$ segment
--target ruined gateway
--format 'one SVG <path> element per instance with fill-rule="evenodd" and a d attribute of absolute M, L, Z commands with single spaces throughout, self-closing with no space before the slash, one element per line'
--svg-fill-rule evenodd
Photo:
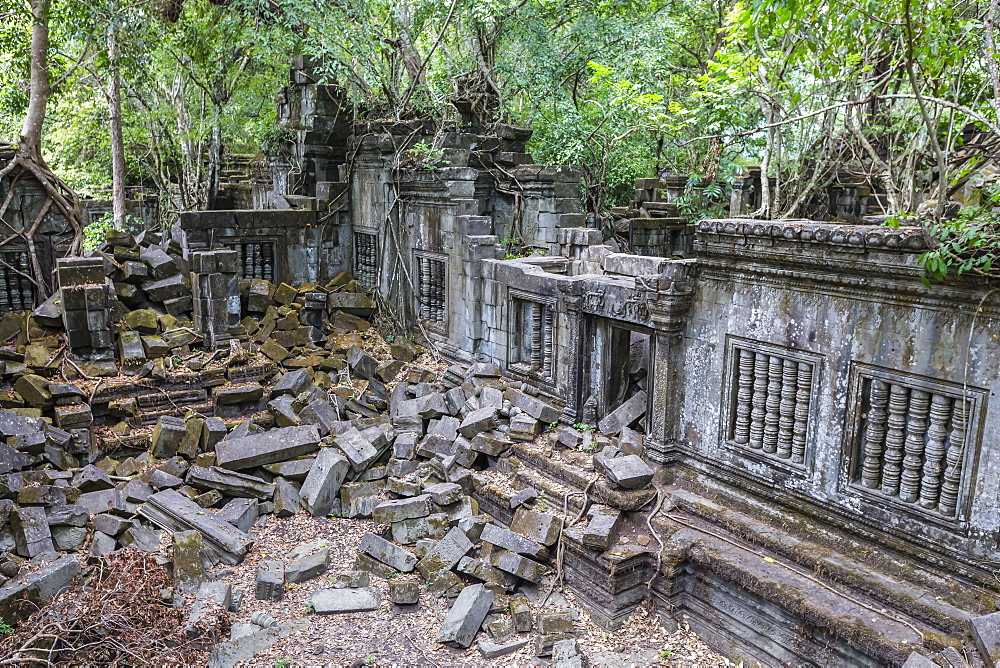
<path fill-rule="evenodd" d="M 233 187 L 248 209 L 184 214 L 181 223 L 191 247 L 237 246 L 243 256 L 266 254 L 274 263 L 252 274 L 290 281 L 321 281 L 346 268 L 373 287 L 450 359 L 466 364 L 487 361 L 561 409 L 560 423 L 598 423 L 631 410 L 642 417 L 647 462 L 655 463 L 662 499 L 654 519 L 665 545 L 594 552 L 570 536 L 565 561 L 568 585 L 609 628 L 649 596 L 669 618 L 684 619 L 719 652 L 768 665 L 901 665 L 913 651 L 946 660 L 994 663 L 986 637 L 996 617 L 1000 477 L 995 449 L 1000 422 L 995 406 L 1000 354 L 996 343 L 1000 298 L 978 282 L 925 286 L 915 261 L 928 242 L 919 228 L 788 220 L 704 220 L 693 230 L 670 218 L 633 221 L 653 251 L 677 257 L 678 232 L 690 236 L 684 259 L 615 253 L 586 222 L 573 168 L 534 166 L 523 152 L 527 132 L 506 126 L 486 135 L 474 127 L 438 138 L 446 161 L 436 166 L 397 164 L 402 150 L 435 134 L 421 123 L 371 124 L 344 129 L 336 87 L 313 84 L 304 68 L 282 93 L 281 122 L 298 133 L 292 165 L 272 164 L 272 176 Z M 588 477 L 571 465 L 522 449 L 517 456 L 537 488 L 555 482 L 583 490 Z M 502 240 L 518 235 L 542 254 L 505 259 Z M 509 521 L 511 511 L 482 488 L 477 498 L 495 516 Z M 653 508 L 648 503 L 629 520 L 641 526 Z M 289 172 L 299 173 L 299 190 L 288 189 Z"/>
<path fill-rule="evenodd" d="M 185 213 L 168 237 L 192 264 L 195 326 L 211 349 L 240 338 L 240 280 L 256 279 L 292 285 L 325 284 L 347 270 L 403 323 L 414 324 L 447 359 L 459 365 L 494 364 L 527 395 L 556 408 L 549 423 L 569 443 L 580 443 L 583 424 L 615 437 L 633 426 L 645 435 L 640 451 L 656 471 L 656 491 L 591 487 L 590 457 L 555 457 L 530 443 L 541 423 L 495 464 L 537 490 L 573 489 L 626 512 L 621 531 L 650 523 L 663 545 L 614 542 L 597 550 L 575 529 L 563 536 L 565 582 L 601 624 L 613 629 L 638 605 L 650 599 L 666 619 L 685 621 L 719 653 L 767 666 L 994 665 L 1000 651 L 998 593 L 1000 424 L 993 395 L 998 387 L 1000 296 L 977 282 L 925 285 L 916 260 L 928 243 L 921 229 L 802 220 L 705 220 L 692 227 L 673 217 L 632 219 L 628 233 L 638 254 L 622 254 L 589 225 L 580 200 L 579 173 L 571 167 L 535 166 L 523 149 L 530 133 L 505 125 L 485 131 L 472 123 L 443 134 L 424 122 L 349 124 L 336 86 L 316 84 L 302 61 L 279 98 L 281 123 L 296 134 L 285 159 L 273 159 L 265 173 L 225 186 L 234 209 Z M 95 363 L 114 358 L 112 332 L 69 323 L 92 313 L 89 302 L 64 317 L 71 347 L 91 348 Z M 513 519 L 508 497 L 488 485 L 476 485 L 474 496 L 484 510 L 506 525 Z M 90 258 L 61 263 L 62 288 L 104 281 Z M 433 165 L 400 160 L 409 146 L 436 139 L 442 155 Z M 506 258 L 505 239 L 518 238 L 538 253 Z M 568 503 L 574 513 L 581 508 L 582 493 Z M 164 299 L 185 299 L 167 286 Z"/>

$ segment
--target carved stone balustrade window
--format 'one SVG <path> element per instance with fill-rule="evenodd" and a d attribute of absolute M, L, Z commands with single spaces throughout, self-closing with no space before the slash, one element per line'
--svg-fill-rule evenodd
<path fill-rule="evenodd" d="M 275 258 L 275 243 L 271 241 L 253 241 L 243 242 L 228 242 L 226 245 L 239 252 L 239 264 L 242 278 L 251 278 L 264 279 L 274 282 L 276 277 Z"/>
<path fill-rule="evenodd" d="M 28 277 L 32 275 L 32 270 L 29 257 L 26 251 L 13 251 L 0 254 L 0 280 L 3 288 L 0 292 L 0 311 L 31 311 L 35 305 L 34 292 L 31 281 Z"/>
<path fill-rule="evenodd" d="M 355 267 L 354 276 L 359 283 L 366 288 L 370 288 L 375 285 L 377 278 L 378 263 L 377 240 L 376 234 L 354 231 L 354 263 Z"/>
<path fill-rule="evenodd" d="M 511 293 L 508 315 L 508 363 L 511 371 L 543 379 L 552 379 L 554 366 L 555 313 L 555 305 L 552 301 L 520 293 Z"/>
<path fill-rule="evenodd" d="M 731 338 L 727 352 L 728 368 L 723 416 L 725 439 L 730 446 L 745 453 L 762 455 L 766 460 L 777 461 L 797 467 L 805 467 L 809 459 L 809 442 L 815 386 L 818 381 L 819 357 L 814 354 L 754 341 Z"/>
<path fill-rule="evenodd" d="M 446 321 L 447 308 L 446 293 L 446 265 L 444 260 L 429 255 L 417 254 L 418 266 L 419 310 L 421 319 L 430 324 L 443 326 Z"/>
<path fill-rule="evenodd" d="M 961 515 L 962 504 L 973 473 L 968 470 L 976 458 L 982 412 L 985 405 L 985 391 L 921 376 L 858 364 L 853 369 L 849 424 L 850 484 L 868 494 L 950 519 Z"/>

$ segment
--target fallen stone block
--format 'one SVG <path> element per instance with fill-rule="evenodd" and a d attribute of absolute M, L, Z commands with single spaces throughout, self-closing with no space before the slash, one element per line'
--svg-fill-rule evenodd
<path fill-rule="evenodd" d="M 608 549 L 612 541 L 614 533 L 617 529 L 622 517 L 621 512 L 607 506 L 594 504 L 588 512 L 589 522 L 583 533 L 582 542 L 587 547 L 604 551 Z"/>
<path fill-rule="evenodd" d="M 522 506 L 517 508 L 510 526 L 511 531 L 521 535 L 539 544 L 550 547 L 557 543 L 563 523 L 562 519 L 550 514 L 537 511 Z"/>
<path fill-rule="evenodd" d="M 275 481 L 275 491 L 273 499 L 274 507 L 273 511 L 276 517 L 291 517 L 298 513 L 301 509 L 301 505 L 299 491 L 296 485 L 284 478 L 277 478 Z"/>
<path fill-rule="evenodd" d="M 284 374 L 275 384 L 271 393 L 272 398 L 283 395 L 290 395 L 294 397 L 298 395 L 312 384 L 312 378 L 308 368 L 302 368 Z"/>
<path fill-rule="evenodd" d="M 392 603 L 399 605 L 416 605 L 419 601 L 420 588 L 418 582 L 411 580 L 393 580 L 388 583 L 389 591 L 389 598 Z"/>
<path fill-rule="evenodd" d="M 527 503 L 535 500 L 538 496 L 538 491 L 531 487 L 529 487 L 519 491 L 513 496 L 512 496 L 509 504 L 512 509 L 516 509 Z"/>
<path fill-rule="evenodd" d="M 310 601 L 313 611 L 317 614 L 340 614 L 373 610 L 379 609 L 380 601 L 377 590 L 367 587 L 361 588 L 348 588 L 316 591 L 311 594 Z"/>
<path fill-rule="evenodd" d="M 539 615 L 537 622 L 539 633 L 547 635 L 565 633 L 571 633 L 575 630 L 575 626 L 572 614 L 567 612 L 553 613 Z"/>
<path fill-rule="evenodd" d="M 14 538 L 17 553 L 23 557 L 32 558 L 42 554 L 55 552 L 50 529 L 44 507 L 33 507 L 15 507 L 10 514 L 10 523 Z"/>
<path fill-rule="evenodd" d="M 511 552 L 504 552 L 497 560 L 496 567 L 501 570 L 512 574 L 536 584 L 540 582 L 547 569 L 544 565 L 518 554 Z"/>
<path fill-rule="evenodd" d="M 990 614 L 968 619 L 967 623 L 973 639 L 982 658 L 990 668 L 1000 665 L 1000 612 L 995 612 Z"/>
<path fill-rule="evenodd" d="M 329 548 L 323 548 L 311 554 L 300 557 L 285 566 L 284 571 L 285 583 L 299 583 L 304 582 L 319 576 L 326 572 L 329 566 Z"/>
<path fill-rule="evenodd" d="M 221 561 L 230 565 L 235 565 L 241 562 L 252 543 L 251 537 L 213 514 L 203 510 L 195 503 L 174 490 L 165 490 L 150 496 L 140 510 L 140 514 L 157 526 L 172 532 L 194 529 L 203 535 L 205 553 L 214 561 Z"/>
<path fill-rule="evenodd" d="M 275 485 L 264 481 L 254 476 L 224 469 L 214 466 L 208 468 L 196 466 L 192 466 L 188 471 L 185 482 L 193 487 L 203 490 L 217 490 L 227 496 L 265 500 L 273 498 L 275 491 Z"/>
<path fill-rule="evenodd" d="M 313 463 L 299 493 L 303 504 L 307 511 L 314 516 L 326 516 L 331 512 L 340 492 L 341 487 L 348 473 L 350 466 L 349 460 L 334 448 L 322 448 Z"/>
<path fill-rule="evenodd" d="M 216 513 L 217 518 L 227 522 L 241 531 L 248 532 L 259 517 L 259 506 L 257 498 L 235 498 L 231 500 Z"/>
<path fill-rule="evenodd" d="M 254 382 L 244 383 L 244 384 L 220 387 L 215 392 L 214 398 L 217 406 L 226 406 L 244 404 L 252 402 L 256 402 L 263 398 L 264 388 L 258 383 Z"/>
<path fill-rule="evenodd" d="M 486 640 L 482 640 L 477 643 L 477 647 L 484 658 L 491 659 L 502 657 L 516 652 L 527 646 L 531 641 L 530 637 L 529 639 L 514 640 L 503 643 L 497 643 Z"/>
<path fill-rule="evenodd" d="M 303 424 L 311 424 L 317 427 L 321 436 L 325 436 L 330 433 L 335 423 L 339 421 L 340 416 L 338 411 L 329 401 L 319 398 L 312 401 L 305 406 L 299 414 L 299 417 Z"/>
<path fill-rule="evenodd" d="M 458 430 L 461 435 L 467 438 L 471 439 L 480 433 L 494 429 L 499 425 L 497 418 L 497 409 L 488 406 L 474 411 L 468 414 L 462 422 Z"/>
<path fill-rule="evenodd" d="M 494 457 L 498 456 L 505 452 L 512 446 L 512 442 L 505 438 L 500 437 L 490 433 L 480 433 L 471 440 L 470 446 L 472 450 Z"/>
<path fill-rule="evenodd" d="M 593 462 L 595 469 L 606 477 L 612 482 L 627 489 L 639 489 L 648 486 L 653 478 L 654 472 L 641 458 L 635 455 L 628 455 L 621 457 L 608 458 L 600 455 L 594 455 Z"/>
<path fill-rule="evenodd" d="M 404 520 L 429 516 L 432 511 L 430 494 L 423 494 L 419 496 L 399 500 L 382 502 L 374 508 L 372 515 L 375 522 L 381 524 L 390 524 Z"/>
<path fill-rule="evenodd" d="M 408 551 L 372 533 L 366 533 L 362 539 L 359 549 L 363 553 L 401 572 L 411 572 L 417 564 L 417 557 Z"/>
<path fill-rule="evenodd" d="M 534 623 L 534 620 L 530 605 L 527 599 L 524 595 L 514 597 L 510 599 L 510 611 L 515 628 L 518 633 L 525 633 L 531 631 Z"/>
<path fill-rule="evenodd" d="M 334 585 L 335 588 L 353 588 L 368 587 L 370 583 L 370 576 L 369 572 L 363 571 L 347 571 L 338 575 Z"/>
<path fill-rule="evenodd" d="M 464 588 L 458 596 L 443 623 L 436 640 L 441 643 L 452 644 L 467 648 L 471 645 L 493 603 L 494 596 L 492 591 L 481 584 L 476 584 Z"/>
<path fill-rule="evenodd" d="M 428 581 L 435 579 L 440 575 L 452 569 L 473 547 L 472 543 L 460 528 L 456 527 L 451 529 L 445 537 L 440 541 L 419 560 L 417 567 L 424 579 Z"/>
<path fill-rule="evenodd" d="M 0 618 L 9 623 L 13 621 L 27 618 L 45 602 L 69 586 L 80 571 L 80 563 L 76 557 L 68 555 L 42 565 L 36 570 L 19 575 L 0 588 Z"/>
<path fill-rule="evenodd" d="M 172 541 L 173 575 L 175 586 L 181 593 L 190 593 L 198 590 L 205 578 L 205 572 L 201 554 L 203 538 L 197 530 L 174 532 L 171 537 Z"/>
<path fill-rule="evenodd" d="M 642 417 L 646 411 L 647 395 L 646 391 L 639 391 L 598 422 L 598 428 L 604 435 L 616 435 Z"/>
<path fill-rule="evenodd" d="M 450 521 L 447 515 L 443 513 L 437 513 L 423 517 L 410 519 L 392 523 L 391 528 L 393 541 L 403 544 L 410 545 L 424 539 L 439 540 L 445 536 L 450 529 Z"/>
<path fill-rule="evenodd" d="M 463 490 L 461 486 L 454 483 L 447 482 L 445 483 L 439 483 L 425 487 L 423 492 L 430 495 L 432 501 L 441 506 L 448 505 L 460 501 L 463 494 Z"/>
<path fill-rule="evenodd" d="M 318 448 L 320 437 L 316 427 L 312 425 L 281 428 L 234 439 L 225 439 L 216 445 L 217 464 L 222 468 L 233 470 L 240 470 L 291 459 L 314 452 Z"/>
<path fill-rule="evenodd" d="M 192 638 L 198 638 L 207 642 L 215 642 L 220 640 L 212 635 L 205 635 L 206 629 L 212 629 L 216 626 L 209 621 L 213 616 L 224 615 L 232 601 L 232 590 L 230 585 L 216 581 L 202 583 L 197 592 L 185 625 L 186 634 Z"/>
<path fill-rule="evenodd" d="M 214 417 L 209 417 L 205 419 L 200 440 L 200 446 L 201 450 L 206 452 L 214 450 L 215 446 L 227 436 L 227 429 L 225 424 L 220 418 Z"/>
<path fill-rule="evenodd" d="M 518 408 L 526 414 L 546 425 L 552 424 L 558 421 L 561 414 L 559 410 L 553 407 L 541 400 L 513 388 L 508 388 L 504 394 L 504 398 L 511 403 L 513 407 Z"/>

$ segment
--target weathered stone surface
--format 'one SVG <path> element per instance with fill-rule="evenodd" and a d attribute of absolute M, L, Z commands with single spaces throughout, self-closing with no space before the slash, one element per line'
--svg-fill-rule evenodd
<path fill-rule="evenodd" d="M 95 530 L 111 536 L 119 536 L 126 530 L 134 525 L 134 521 L 106 513 L 93 515 L 92 522 Z"/>
<path fill-rule="evenodd" d="M 562 519 L 548 513 L 537 511 L 521 506 L 515 512 L 510 528 L 514 532 L 542 545 L 551 547 L 557 543 L 562 526 Z"/>
<path fill-rule="evenodd" d="M 475 584 L 464 588 L 448 613 L 436 638 L 437 642 L 457 645 L 463 647 L 470 647 L 493 603 L 494 593 L 481 584 Z"/>
<path fill-rule="evenodd" d="M 186 482 L 193 487 L 203 490 L 217 490 L 228 496 L 261 499 L 271 499 L 275 491 L 275 486 L 254 476 L 224 469 L 214 466 L 206 468 L 193 465 L 189 470 L 186 477 Z"/>
<path fill-rule="evenodd" d="M 512 446 L 511 440 L 489 433 L 480 433 L 471 440 L 470 446 L 472 450 L 491 456 L 498 456 L 504 452 Z"/>
<path fill-rule="evenodd" d="M 351 588 L 368 587 L 370 583 L 370 574 L 365 571 L 350 571 L 339 574 L 334 584 L 335 588 Z"/>
<path fill-rule="evenodd" d="M 264 389 L 259 383 L 253 382 L 237 385 L 225 386 L 218 389 L 215 394 L 215 401 L 217 405 L 233 405 L 259 401 L 263 397 Z"/>
<path fill-rule="evenodd" d="M 604 435 L 616 435 L 644 415 L 646 410 L 647 396 L 646 391 L 639 391 L 598 422 L 598 428 Z"/>
<path fill-rule="evenodd" d="M 335 423 L 339 421 L 340 416 L 336 408 L 328 401 L 322 398 L 317 398 L 306 405 L 298 415 L 303 424 L 312 424 L 316 426 L 322 436 L 329 434 Z"/>
<path fill-rule="evenodd" d="M 497 416 L 497 412 L 494 407 L 488 406 L 475 410 L 468 414 L 462 422 L 458 430 L 461 435 L 467 438 L 471 439 L 480 433 L 494 429 L 498 426 Z"/>
<path fill-rule="evenodd" d="M 472 543 L 460 528 L 455 527 L 417 563 L 417 568 L 426 580 L 430 581 L 447 571 L 451 570 L 473 547 Z"/>
<path fill-rule="evenodd" d="M 595 468 L 612 482 L 627 489 L 639 489 L 648 485 L 652 480 L 654 472 L 641 458 L 635 455 L 628 455 L 621 457 L 608 458 L 596 454 L 593 461 Z"/>
<path fill-rule="evenodd" d="M 140 510 L 140 514 L 156 525 L 171 531 L 194 529 L 203 534 L 205 552 L 217 560 L 233 565 L 242 561 L 253 540 L 250 536 L 217 517 L 211 512 L 202 510 L 199 506 L 174 490 L 164 490 L 149 497 Z"/>
<path fill-rule="evenodd" d="M 255 598 L 259 600 L 266 600 L 275 602 L 283 600 L 284 594 L 285 573 L 282 563 L 277 561 L 260 561 L 257 566 L 256 575 Z"/>
<path fill-rule="evenodd" d="M 191 530 L 172 533 L 173 575 L 176 589 L 184 593 L 189 593 L 197 591 L 205 578 L 205 573 L 201 555 L 202 545 L 202 535 L 197 531 Z"/>
<path fill-rule="evenodd" d="M 204 622 L 216 614 L 223 613 L 228 609 L 232 601 L 232 590 L 231 585 L 216 581 L 202 582 L 197 592 L 184 628 L 188 636 L 193 638 L 201 636 L 204 632 Z M 212 643 L 219 638 L 210 637 L 205 639 Z M 209 628 L 215 625 L 207 624 Z"/>
<path fill-rule="evenodd" d="M 527 599 L 524 595 L 514 597 L 510 599 L 510 610 L 516 631 L 520 633 L 530 632 L 534 624 L 534 620 L 530 605 Z"/>
<path fill-rule="evenodd" d="M 57 551 L 64 552 L 75 552 L 82 548 L 86 540 L 88 532 L 85 528 L 68 526 L 56 526 L 51 528 L 52 541 Z"/>
<path fill-rule="evenodd" d="M 404 499 L 382 502 L 373 509 L 373 518 L 376 523 L 383 524 L 390 524 L 394 522 L 399 522 L 404 520 L 428 516 L 432 512 L 431 499 L 429 494 Z"/>
<path fill-rule="evenodd" d="M 399 605 L 413 605 L 419 602 L 420 587 L 418 582 L 411 580 L 393 580 L 388 583 L 389 591 L 389 598 L 392 603 Z"/>
<path fill-rule="evenodd" d="M 311 594 L 310 599 L 313 610 L 316 614 L 339 614 L 379 609 L 380 601 L 377 590 L 367 587 L 362 588 L 348 588 L 316 591 Z"/>
<path fill-rule="evenodd" d="M 298 513 L 301 508 L 299 491 L 293 483 L 284 478 L 277 478 L 275 481 L 275 491 L 273 499 L 274 503 L 274 513 L 276 517 L 290 517 Z"/>
<path fill-rule="evenodd" d="M 906 661 L 902 664 L 901 668 L 939 668 L 939 665 L 925 656 L 917 652 L 911 652 Z M 962 665 L 969 665 L 963 660 Z"/>
<path fill-rule="evenodd" d="M 424 517 L 409 519 L 391 523 L 393 541 L 403 544 L 413 544 L 422 539 L 440 540 L 446 535 L 450 528 L 450 522 L 448 516 L 443 513 L 436 513 Z"/>
<path fill-rule="evenodd" d="M 152 434 L 152 455 L 159 459 L 169 458 L 175 456 L 187 432 L 184 420 L 179 418 L 168 416 L 161 416 L 158 420 Z"/>
<path fill-rule="evenodd" d="M 290 395 L 294 397 L 298 395 L 312 383 L 312 380 L 309 369 L 305 368 L 285 373 L 272 388 L 272 397 L 283 395 Z"/>
<path fill-rule="evenodd" d="M 227 434 L 227 429 L 225 424 L 220 418 L 214 417 L 207 417 L 204 423 L 200 441 L 200 447 L 202 451 L 210 451 L 214 449 L 217 443 L 224 439 Z"/>
<path fill-rule="evenodd" d="M 995 612 L 991 614 L 970 618 L 967 623 L 973 639 L 982 659 L 991 667 L 1000 665 L 1000 612 Z"/>
<path fill-rule="evenodd" d="M 445 483 L 438 483 L 424 488 L 424 493 L 429 494 L 433 502 L 442 506 L 451 504 L 460 501 L 463 494 L 462 486 L 454 483 L 447 482 Z"/>
<path fill-rule="evenodd" d="M 611 543 L 613 536 L 621 520 L 621 512 L 603 505 L 594 505 L 588 512 L 589 522 L 583 533 L 582 541 L 584 545 L 593 549 L 607 550 Z"/>
<path fill-rule="evenodd" d="M 334 443 L 344 454 L 350 463 L 351 469 L 357 472 L 362 471 L 372 464 L 378 457 L 378 451 L 356 428 L 352 428 L 334 439 Z"/>
<path fill-rule="evenodd" d="M 312 516 L 326 516 L 331 512 L 350 467 L 349 461 L 336 448 L 322 448 L 313 462 L 300 491 L 300 495 L 303 505 Z"/>
<path fill-rule="evenodd" d="M 244 532 L 248 532 L 259 516 L 259 506 L 257 498 L 235 498 L 231 500 L 216 513 L 216 517 L 221 520 L 225 521 Z"/>
<path fill-rule="evenodd" d="M 300 557 L 285 566 L 284 573 L 285 583 L 301 583 L 316 577 L 326 572 L 329 566 L 329 548 L 323 548 L 311 554 Z"/>
<path fill-rule="evenodd" d="M 40 605 L 70 585 L 80 570 L 80 564 L 76 557 L 68 555 L 43 565 L 39 568 L 18 576 L 0 588 L 0 617 L 7 622 L 24 619 L 37 610 Z"/>
<path fill-rule="evenodd" d="M 15 507 L 10 514 L 10 522 L 15 542 L 17 553 L 24 557 L 32 558 L 41 554 L 54 552 L 54 547 L 49 526 L 44 508 L 40 507 Z"/>
<path fill-rule="evenodd" d="M 487 640 L 481 640 L 476 644 L 483 658 L 492 659 L 502 657 L 516 652 L 530 644 L 531 638 L 515 640 L 502 643 L 497 643 Z"/>
<path fill-rule="evenodd" d="M 513 407 L 518 408 L 528 415 L 546 425 L 554 423 L 558 421 L 560 415 L 560 411 L 541 400 L 518 390 L 511 388 L 504 393 L 504 397 L 510 402 Z"/>
<path fill-rule="evenodd" d="M 513 496 L 512 496 L 509 504 L 512 509 L 516 509 L 524 504 L 535 500 L 538 496 L 538 492 L 532 487 L 528 487 L 519 491 Z"/>
<path fill-rule="evenodd" d="M 281 428 L 257 434 L 249 435 L 241 438 L 225 439 L 216 446 L 217 464 L 224 469 L 239 470 L 290 459 L 311 453 L 318 448 L 320 437 L 315 425 L 306 426 Z"/>
<path fill-rule="evenodd" d="M 534 583 L 539 583 L 547 570 L 544 565 L 518 554 L 511 552 L 505 552 L 499 558 L 496 563 L 496 567 L 501 570 L 512 574 Z"/>
<path fill-rule="evenodd" d="M 570 633 L 575 630 L 574 620 L 572 614 L 567 612 L 540 614 L 537 621 L 539 633 L 546 634 Z"/>
<path fill-rule="evenodd" d="M 547 558 L 548 552 L 545 547 L 519 534 L 494 524 L 487 524 L 482 531 L 480 539 L 491 544 L 534 559 L 543 560 Z"/>
<path fill-rule="evenodd" d="M 359 547 L 360 551 L 397 570 L 404 573 L 412 571 L 417 563 L 417 557 L 408 551 L 372 533 L 366 533 L 363 537 Z"/>

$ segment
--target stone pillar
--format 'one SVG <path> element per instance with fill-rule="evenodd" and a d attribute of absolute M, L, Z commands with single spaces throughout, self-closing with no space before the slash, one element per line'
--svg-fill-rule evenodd
<path fill-rule="evenodd" d="M 684 440 L 682 413 L 684 390 L 684 352 L 683 333 L 687 320 L 686 315 L 691 303 L 693 294 L 693 281 L 696 265 L 694 260 L 681 260 L 668 263 L 663 274 L 650 280 L 645 287 L 650 291 L 647 303 L 655 329 L 652 365 L 652 395 L 647 442 L 647 457 L 653 461 L 663 464 L 670 459 L 670 452 Z"/>
<path fill-rule="evenodd" d="M 114 357 L 110 310 L 110 292 L 105 280 L 104 258 L 70 257 L 57 260 L 57 272 L 60 286 L 63 322 L 67 337 L 69 348 L 74 352 L 96 361 L 113 361 Z"/>
<path fill-rule="evenodd" d="M 194 328 L 202 333 L 205 349 L 212 350 L 227 345 L 229 340 L 237 337 L 240 320 L 240 305 L 239 282 L 237 273 L 238 263 L 238 252 L 231 250 L 198 251 L 191 254 L 191 277 L 193 304 Z"/>

